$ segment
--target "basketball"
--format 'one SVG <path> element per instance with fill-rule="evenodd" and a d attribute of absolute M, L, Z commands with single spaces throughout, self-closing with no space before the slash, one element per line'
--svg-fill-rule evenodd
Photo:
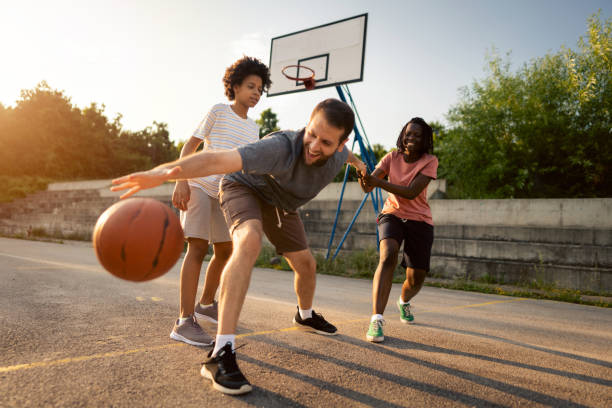
<path fill-rule="evenodd" d="M 183 251 L 183 232 L 178 217 L 170 208 L 159 201 L 149 198 L 131 198 L 116 203 L 104 211 L 98 219 L 93 231 L 93 245 L 100 264 L 108 271 L 119 278 L 131 281 L 146 281 L 154 279 L 166 273 L 177 261 Z"/>

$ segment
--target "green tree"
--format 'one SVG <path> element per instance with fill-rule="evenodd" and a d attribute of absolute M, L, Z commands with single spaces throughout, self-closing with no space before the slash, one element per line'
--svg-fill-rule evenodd
<path fill-rule="evenodd" d="M 260 126 L 259 135 L 260 140 L 264 136 L 270 133 L 280 130 L 281 129 L 277 126 L 278 122 L 277 115 L 269 108 L 261 112 L 260 118 L 255 121 Z"/>
<path fill-rule="evenodd" d="M 449 181 L 449 196 L 462 198 L 555 197 L 581 197 L 612 196 L 612 184 L 606 174 L 612 166 L 612 119 L 612 19 L 601 22 L 597 14 L 588 19 L 587 38 L 580 38 L 578 51 L 567 49 L 532 60 L 516 72 L 511 72 L 509 62 L 497 56 L 488 57 L 489 76 L 463 89 L 460 102 L 448 112 L 449 129 L 439 128 L 436 134 L 436 153 L 440 159 L 440 175 Z"/>

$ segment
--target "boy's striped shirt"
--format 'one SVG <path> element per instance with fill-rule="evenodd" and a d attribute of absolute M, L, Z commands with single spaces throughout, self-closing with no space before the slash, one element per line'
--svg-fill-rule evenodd
<path fill-rule="evenodd" d="M 244 119 L 238 116 L 232 109 L 230 105 L 224 104 L 218 104 L 213 106 L 195 131 L 193 137 L 204 140 L 204 150 L 227 150 L 259 140 L 259 126 L 250 118 Z M 197 186 L 203 189 L 206 193 L 212 197 L 217 197 L 219 189 L 219 182 L 223 175 L 214 175 L 206 177 L 190 179 L 189 184 L 193 186 Z"/>

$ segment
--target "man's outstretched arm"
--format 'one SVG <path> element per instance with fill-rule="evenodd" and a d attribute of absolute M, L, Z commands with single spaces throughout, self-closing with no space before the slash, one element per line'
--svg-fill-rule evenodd
<path fill-rule="evenodd" d="M 190 155 L 171 162 L 160 165 L 148 171 L 133 173 L 113 180 L 111 190 L 116 191 L 129 189 L 126 193 L 121 196 L 122 199 L 130 196 L 141 190 L 155 187 L 169 180 L 177 180 L 208 176 L 210 175 L 231 173 L 242 169 L 242 158 L 236 149 L 231 150 L 209 151 L 205 151 Z"/>

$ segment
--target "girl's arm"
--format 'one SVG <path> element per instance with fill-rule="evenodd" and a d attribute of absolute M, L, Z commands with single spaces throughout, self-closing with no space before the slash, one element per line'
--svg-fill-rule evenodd
<path fill-rule="evenodd" d="M 393 184 L 383 179 L 384 175 L 381 169 L 377 169 L 370 175 L 364 176 L 364 181 L 370 192 L 373 187 L 379 187 L 389 192 L 406 199 L 414 199 L 426 188 L 432 179 L 432 178 L 419 173 L 412 181 L 409 186 L 405 186 Z M 380 170 L 379 174 L 376 173 Z"/>

